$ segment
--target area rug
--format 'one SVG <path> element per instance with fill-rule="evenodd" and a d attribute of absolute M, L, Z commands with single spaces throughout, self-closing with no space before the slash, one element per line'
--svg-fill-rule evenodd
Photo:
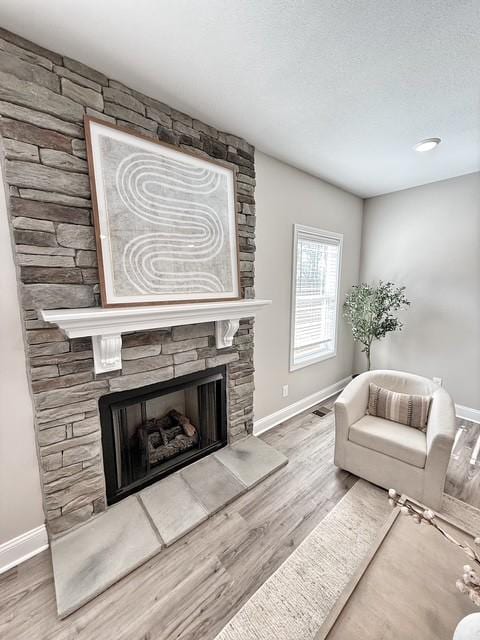
<path fill-rule="evenodd" d="M 215 640 L 313 640 L 326 617 L 365 556 L 390 512 L 386 492 L 360 479 L 336 506 L 266 582 L 254 594 L 217 636 Z M 469 530 L 480 532 L 480 511 L 445 494 L 441 512 Z"/>
<path fill-rule="evenodd" d="M 365 555 L 391 510 L 385 492 L 360 479 L 345 496 L 270 578 L 265 582 L 216 637 L 216 640 L 312 640 L 320 626 Z"/>

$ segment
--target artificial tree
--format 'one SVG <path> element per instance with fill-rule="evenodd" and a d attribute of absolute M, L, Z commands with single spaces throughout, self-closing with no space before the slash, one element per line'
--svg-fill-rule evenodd
<path fill-rule="evenodd" d="M 362 351 L 366 354 L 369 371 L 371 366 L 371 349 L 373 341 L 385 337 L 387 333 L 401 329 L 403 325 L 395 314 L 400 310 L 410 305 L 404 294 L 405 286 L 398 287 L 394 283 L 380 281 L 378 285 L 370 285 L 365 283 L 354 285 L 346 297 L 344 305 L 344 316 L 351 326 L 354 340 L 363 345 Z"/>

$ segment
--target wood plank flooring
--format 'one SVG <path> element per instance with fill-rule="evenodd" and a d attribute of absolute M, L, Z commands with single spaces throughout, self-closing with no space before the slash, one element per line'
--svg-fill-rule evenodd
<path fill-rule="evenodd" d="M 164 551 L 62 622 L 57 619 L 50 555 L 47 551 L 0 576 L 0 639 L 5 640 L 212 640 L 229 619 L 279 566 L 334 506 L 357 479 L 333 466 L 333 416 L 320 417 L 312 414 L 314 408 L 261 436 L 289 457 L 288 465 L 168 549 Z M 480 508 L 480 425 L 462 420 L 448 473 L 446 492 Z"/>
<path fill-rule="evenodd" d="M 289 464 L 171 547 L 165 550 L 90 603 L 63 621 L 57 620 L 50 557 L 48 550 L 0 577 L 0 639 L 5 640 L 188 640 L 211 640 L 242 605 L 279 566 L 343 496 L 356 479 L 333 466 L 333 415 L 320 418 L 309 411 L 264 434 L 263 439 L 287 455 Z"/>

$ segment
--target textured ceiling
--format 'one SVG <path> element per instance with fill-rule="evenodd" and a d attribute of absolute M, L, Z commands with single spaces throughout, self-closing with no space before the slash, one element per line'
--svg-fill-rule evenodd
<path fill-rule="evenodd" d="M 480 2 L 476 0 L 106 0 L 1 0 L 0 25 L 49 48 L 76 58 L 131 86 L 217 126 L 247 138 L 260 150 L 365 197 L 480 170 Z M 444 142 L 432 153 L 417 154 L 411 146 L 422 138 L 440 136 Z"/>

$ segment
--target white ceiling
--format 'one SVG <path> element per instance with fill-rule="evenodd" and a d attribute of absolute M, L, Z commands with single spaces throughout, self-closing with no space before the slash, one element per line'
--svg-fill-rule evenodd
<path fill-rule="evenodd" d="M 260 150 L 365 197 L 476 171 L 480 169 L 480 0 L 60 0 L 0 0 L 0 24 L 44 46 L 84 62 L 145 93 L 162 100 L 217 127 L 247 138 Z M 444 141 L 435 151 L 419 155 L 411 146 L 422 138 L 440 136 Z"/>

